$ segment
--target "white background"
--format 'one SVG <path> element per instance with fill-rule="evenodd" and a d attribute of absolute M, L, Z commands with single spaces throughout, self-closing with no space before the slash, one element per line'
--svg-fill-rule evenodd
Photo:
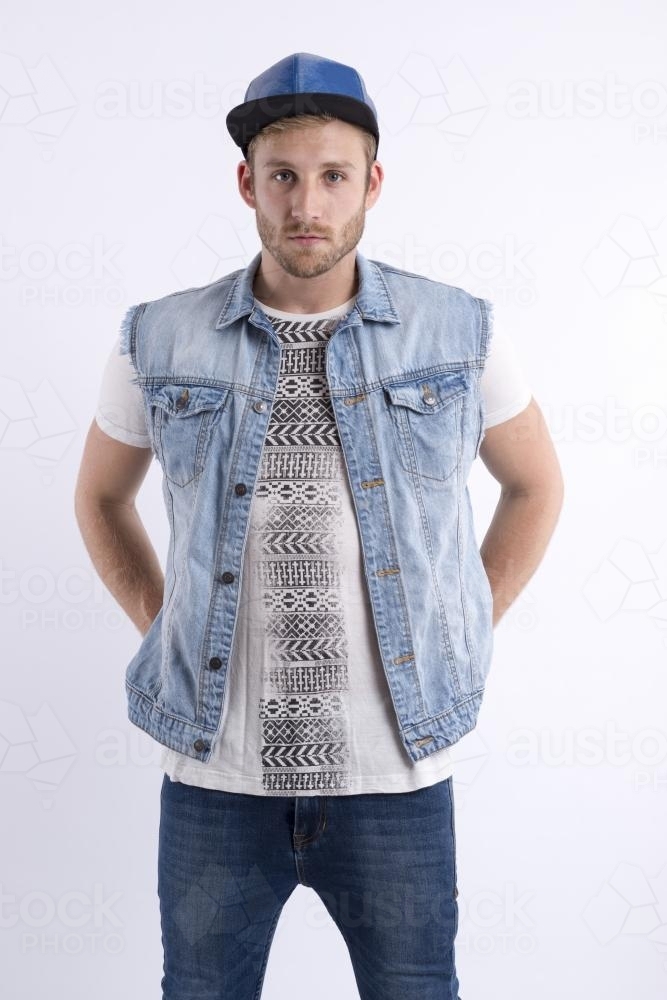
<path fill-rule="evenodd" d="M 160 782 L 157 745 L 125 719 L 124 671 L 141 638 L 95 575 L 74 521 L 73 492 L 84 439 L 96 405 L 100 374 L 127 305 L 211 280 L 247 262 L 259 248 L 252 214 L 237 194 L 234 169 L 240 157 L 223 124 L 251 78 L 289 53 L 308 50 L 358 67 L 379 110 L 385 185 L 379 202 L 368 215 L 361 252 L 493 298 L 554 436 L 567 485 L 564 511 L 541 567 L 496 630 L 495 656 L 478 727 L 457 745 L 455 781 L 460 917 L 457 958 L 462 998 L 657 1000 L 667 992 L 667 631 L 667 543 L 665 527 L 667 304 L 667 10 L 662 2 L 424 2 L 253 3 L 60 3 L 31 2 L 4 9 L 0 65 L 2 367 L 0 401 L 3 525 L 0 584 L 3 658 L 0 724 L 2 981 L 7 1000 L 159 998 L 162 955 L 155 879 Z M 312 890 L 299 886 L 282 913 L 267 969 L 263 1000 L 358 997 L 345 945 Z M 168 537 L 155 462 L 139 497 L 139 510 L 163 559 Z M 477 461 L 470 482 L 480 543 L 498 497 L 497 484 Z"/>

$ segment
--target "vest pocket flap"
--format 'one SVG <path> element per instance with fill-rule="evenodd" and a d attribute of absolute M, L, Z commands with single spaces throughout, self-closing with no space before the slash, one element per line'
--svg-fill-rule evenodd
<path fill-rule="evenodd" d="M 422 377 L 417 380 L 395 385 L 385 385 L 384 388 L 392 403 L 407 407 L 412 410 L 425 414 L 437 412 L 450 403 L 468 391 L 470 384 L 470 376 L 464 370 L 454 372 L 443 372 L 433 375 Z"/>
<path fill-rule="evenodd" d="M 194 385 L 172 384 L 167 384 L 148 388 L 149 405 L 159 407 L 174 417 L 191 415 L 203 411 L 216 409 L 224 404 L 229 390 L 226 388 Z"/>

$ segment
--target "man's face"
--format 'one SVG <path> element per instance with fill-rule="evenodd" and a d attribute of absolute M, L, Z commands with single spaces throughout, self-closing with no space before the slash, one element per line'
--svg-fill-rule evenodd
<path fill-rule="evenodd" d="M 294 277 L 307 278 L 325 273 L 357 246 L 363 233 L 366 211 L 379 196 L 381 169 L 376 162 L 371 171 L 370 183 L 366 185 L 367 163 L 363 139 L 354 127 L 345 122 L 336 120 L 317 127 L 300 129 L 262 137 L 256 145 L 253 172 L 241 165 L 239 169 L 239 185 L 245 201 L 255 209 L 258 232 L 263 246 L 286 272 Z"/>

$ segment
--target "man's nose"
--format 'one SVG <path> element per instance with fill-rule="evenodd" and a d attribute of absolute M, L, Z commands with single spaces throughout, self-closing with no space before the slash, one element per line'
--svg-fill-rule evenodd
<path fill-rule="evenodd" d="M 292 216 L 305 222 L 319 218 L 322 210 L 321 197 L 321 193 L 316 180 L 300 180 L 293 190 L 292 207 Z"/>

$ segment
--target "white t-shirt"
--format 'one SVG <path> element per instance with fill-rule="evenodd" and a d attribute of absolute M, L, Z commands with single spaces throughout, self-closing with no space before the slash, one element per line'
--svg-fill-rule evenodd
<path fill-rule="evenodd" d="M 163 746 L 160 764 L 172 779 L 209 788 L 261 795 L 329 795 L 411 791 L 445 779 L 454 772 L 448 747 L 414 763 L 399 738 L 398 724 L 379 651 L 367 589 L 354 506 L 326 381 L 325 346 L 339 319 L 353 308 L 354 298 L 335 309 L 311 315 L 285 313 L 257 303 L 270 318 L 282 343 L 278 384 L 252 500 L 235 635 L 230 660 L 220 729 L 207 764 Z M 107 434 L 130 445 L 150 448 L 140 388 L 132 382 L 129 356 L 119 354 L 117 342 L 109 357 L 102 379 L 96 421 Z M 486 428 L 508 419 L 524 409 L 531 397 L 510 340 L 499 330 L 497 320 L 481 385 L 486 407 Z"/>

